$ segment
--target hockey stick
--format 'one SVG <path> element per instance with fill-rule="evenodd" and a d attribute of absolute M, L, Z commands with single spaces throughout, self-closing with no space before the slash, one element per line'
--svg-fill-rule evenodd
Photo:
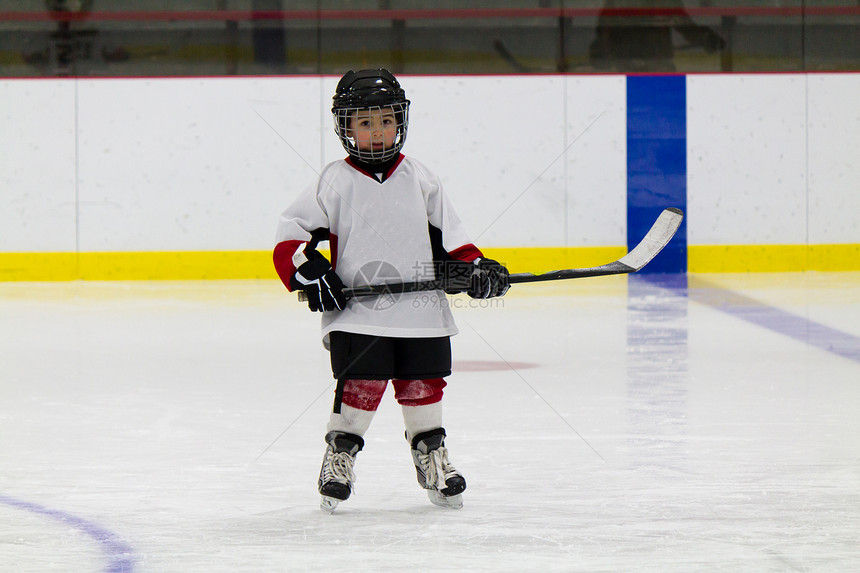
<path fill-rule="evenodd" d="M 640 243 L 619 260 L 596 267 L 558 270 L 541 274 L 525 273 L 509 274 L 509 280 L 511 284 L 625 274 L 637 272 L 650 262 L 670 241 L 680 226 L 684 216 L 682 210 L 675 208 L 666 208 L 659 216 Z M 435 280 L 361 286 L 352 288 L 345 288 L 343 292 L 346 298 L 361 296 L 439 290 L 445 290 L 449 285 L 440 280 Z M 306 293 L 300 291 L 297 296 L 302 303 L 307 300 Z"/>

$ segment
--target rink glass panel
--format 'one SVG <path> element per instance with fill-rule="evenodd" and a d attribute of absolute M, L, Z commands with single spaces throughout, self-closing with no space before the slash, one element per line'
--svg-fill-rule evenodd
<path fill-rule="evenodd" d="M 41 0 L 0 0 L 0 77 L 121 76 L 180 76 L 341 74 L 347 68 L 385 66 L 400 74 L 636 73 L 860 71 L 860 6 L 848 0 L 793 0 L 774 6 L 756 2 L 611 0 L 574 2 L 562 0 L 435 2 L 430 10 L 425 2 L 388 0 L 342 2 L 266 0 L 155 1 Z"/>

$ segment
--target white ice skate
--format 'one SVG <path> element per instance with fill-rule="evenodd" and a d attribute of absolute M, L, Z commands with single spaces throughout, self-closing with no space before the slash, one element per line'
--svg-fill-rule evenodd
<path fill-rule="evenodd" d="M 348 499 L 354 489 L 354 483 L 356 479 L 353 469 L 356 454 L 363 448 L 364 440 L 359 436 L 342 432 L 329 432 L 326 436 L 327 447 L 320 472 L 318 483 L 318 488 L 321 495 L 320 509 L 328 513 L 332 513 L 339 503 Z"/>
<path fill-rule="evenodd" d="M 449 461 L 447 449 L 444 445 L 445 432 L 443 427 L 416 435 L 412 441 L 412 455 L 419 484 L 427 491 L 428 497 L 433 504 L 441 507 L 460 509 L 463 505 L 462 493 L 466 488 L 466 481 L 460 473 Z"/>

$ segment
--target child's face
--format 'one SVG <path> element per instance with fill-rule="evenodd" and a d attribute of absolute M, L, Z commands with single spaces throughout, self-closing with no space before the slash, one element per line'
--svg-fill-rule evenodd
<path fill-rule="evenodd" d="M 357 148 L 361 151 L 370 152 L 381 152 L 392 147 L 397 136 L 397 122 L 394 111 L 390 108 L 359 110 L 351 115 L 349 122 L 349 134 L 353 139 Z"/>

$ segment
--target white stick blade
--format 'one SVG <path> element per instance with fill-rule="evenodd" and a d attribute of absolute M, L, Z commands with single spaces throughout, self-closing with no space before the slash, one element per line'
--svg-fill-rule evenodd
<path fill-rule="evenodd" d="M 636 247 L 618 261 L 638 271 L 654 258 L 670 241 L 680 226 L 684 216 L 681 210 L 674 208 L 667 208 L 660 215 L 646 235 Z"/>

